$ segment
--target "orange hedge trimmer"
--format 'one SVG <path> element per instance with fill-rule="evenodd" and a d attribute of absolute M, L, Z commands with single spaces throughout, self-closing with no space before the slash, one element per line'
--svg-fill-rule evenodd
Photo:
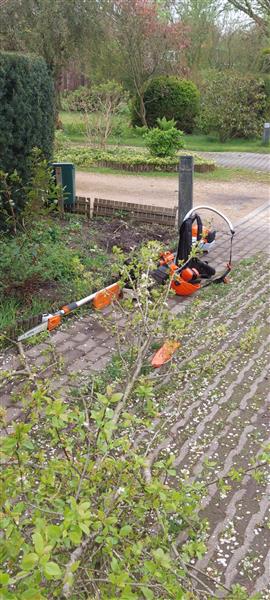
<path fill-rule="evenodd" d="M 113 283 L 107 287 L 84 298 L 78 301 L 75 301 L 64 306 L 56 312 L 52 314 L 46 314 L 42 315 L 40 323 L 18 337 L 18 341 L 23 341 L 43 331 L 51 331 L 60 325 L 63 317 L 78 308 L 90 302 L 95 309 L 99 310 L 108 306 L 112 302 L 120 297 L 121 293 L 121 288 L 119 283 Z"/>

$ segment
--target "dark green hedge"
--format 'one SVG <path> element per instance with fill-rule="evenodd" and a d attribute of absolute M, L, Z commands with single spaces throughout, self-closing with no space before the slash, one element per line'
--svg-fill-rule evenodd
<path fill-rule="evenodd" d="M 156 126 L 157 118 L 166 117 L 167 120 L 175 119 L 177 128 L 187 133 L 191 133 L 193 129 L 195 120 L 199 110 L 199 92 L 196 86 L 192 81 L 183 79 L 173 76 L 159 76 L 151 79 L 144 91 L 144 103 L 146 111 L 146 119 L 148 127 L 152 127 Z M 132 115 L 132 121 L 133 125 L 142 125 L 139 113 L 140 102 L 137 96 L 134 101 Z"/>
<path fill-rule="evenodd" d="M 14 53 L 0 53 L 0 169 L 10 173 L 16 169 L 23 180 L 27 181 L 28 159 L 33 147 L 39 147 L 47 159 L 52 158 L 53 148 L 54 126 L 54 100 L 53 83 L 46 64 L 42 58 L 33 56 Z"/>

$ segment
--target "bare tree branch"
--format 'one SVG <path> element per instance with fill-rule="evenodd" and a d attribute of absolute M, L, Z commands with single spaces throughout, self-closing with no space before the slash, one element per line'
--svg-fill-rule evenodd
<path fill-rule="evenodd" d="M 250 18 L 265 32 L 269 32 L 270 24 L 270 0 L 227 0 L 228 4 L 247 15 Z"/>

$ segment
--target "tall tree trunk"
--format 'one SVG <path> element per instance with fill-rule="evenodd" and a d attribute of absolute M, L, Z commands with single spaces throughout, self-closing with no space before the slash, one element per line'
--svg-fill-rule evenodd
<path fill-rule="evenodd" d="M 62 106 L 61 105 L 61 96 L 62 74 L 62 70 L 57 73 L 55 72 L 54 78 L 55 98 L 55 125 L 56 129 L 62 129 L 62 125 L 59 114 L 61 110 Z"/>
<path fill-rule="evenodd" d="M 143 92 L 141 92 L 139 93 L 140 103 L 140 116 L 142 124 L 147 127 L 146 115 L 146 111 L 143 96 Z"/>

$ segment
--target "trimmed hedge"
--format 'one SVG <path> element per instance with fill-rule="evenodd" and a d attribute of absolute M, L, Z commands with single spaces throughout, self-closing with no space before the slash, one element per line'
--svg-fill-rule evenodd
<path fill-rule="evenodd" d="M 153 157 L 146 153 L 131 152 L 110 150 L 105 151 L 92 149 L 74 148 L 68 148 L 57 151 L 55 158 L 58 161 L 66 161 L 74 163 L 78 167 L 105 167 L 133 172 L 149 172 L 153 171 L 166 172 L 177 172 L 179 168 L 179 156 L 163 158 L 159 157 Z M 207 161 L 196 154 L 193 154 L 194 158 L 194 169 L 198 172 L 205 172 L 212 171 L 217 167 L 213 161 Z"/>
<path fill-rule="evenodd" d="M 51 159 L 53 152 L 54 124 L 54 99 L 53 82 L 45 62 L 42 58 L 33 56 L 14 53 L 0 53 L 0 170 L 11 173 L 16 169 L 24 182 L 27 180 L 28 170 L 28 160 L 33 147 L 38 147 L 47 159 Z"/>
<path fill-rule="evenodd" d="M 194 127 L 195 119 L 199 111 L 199 92 L 196 86 L 192 81 L 183 79 L 173 76 L 159 76 L 151 79 L 144 91 L 144 102 L 146 113 L 146 119 L 148 127 L 154 127 L 157 123 L 157 119 L 165 117 L 168 120 L 174 119 L 176 122 L 176 127 L 182 130 L 186 133 L 191 133 Z M 140 126 L 142 125 L 139 108 L 140 104 L 138 95 L 133 102 L 132 113 L 132 124 Z"/>

